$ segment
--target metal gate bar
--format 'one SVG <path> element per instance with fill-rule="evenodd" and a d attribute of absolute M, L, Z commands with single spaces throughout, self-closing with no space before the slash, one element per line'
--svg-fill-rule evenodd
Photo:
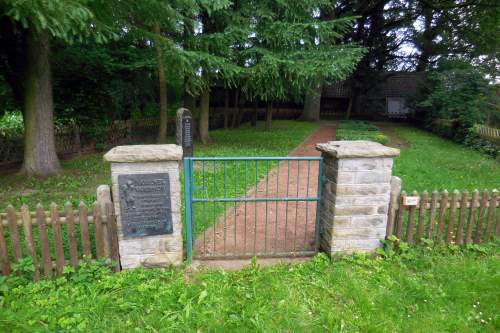
<path fill-rule="evenodd" d="M 188 260 L 195 258 L 206 259 L 264 257 L 274 257 L 312 255 L 316 253 L 319 246 L 319 207 L 323 169 L 322 157 L 194 157 L 184 159 L 185 228 L 186 234 L 186 256 Z M 308 222 L 310 214 L 316 214 L 313 234 Z M 298 224 L 303 235 L 298 240 Z M 310 202 L 316 202 L 315 209 L 309 208 Z M 303 243 L 303 248 L 297 248 L 297 243 Z M 315 177 L 311 178 L 311 164 Z M 295 174 L 291 172 L 292 167 L 297 169 Z M 308 247 L 308 234 L 311 239 Z M 248 237 L 253 236 L 253 243 Z M 253 249 L 248 251 L 248 244 Z M 275 216 L 270 218 L 274 211 Z"/>

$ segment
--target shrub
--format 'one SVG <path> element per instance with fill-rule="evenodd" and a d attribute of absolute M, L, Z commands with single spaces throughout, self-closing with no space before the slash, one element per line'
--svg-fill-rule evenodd
<path fill-rule="evenodd" d="M 336 140 L 365 140 L 378 142 L 382 144 L 386 144 L 388 142 L 388 138 L 384 135 L 380 133 L 378 128 L 372 124 L 368 122 L 364 121 L 342 121 L 337 125 L 337 129 Z"/>
<path fill-rule="evenodd" d="M 492 139 L 487 139 L 482 137 L 478 135 L 475 132 L 471 131 L 464 140 L 464 144 L 481 152 L 491 156 L 499 160 L 500 160 L 500 141 Z"/>
<path fill-rule="evenodd" d="M 23 120 L 21 112 L 6 112 L 0 119 L 0 134 L 1 136 L 13 138 L 14 137 L 23 137 L 24 127 Z"/>
<path fill-rule="evenodd" d="M 486 115 L 492 111 L 492 102 L 495 97 L 494 90 L 485 77 L 483 73 L 469 64 L 456 61 L 442 61 L 437 69 L 428 73 L 427 77 L 420 83 L 418 94 L 412 104 L 416 111 L 417 117 L 424 123 L 427 128 L 444 136 L 463 143 L 470 131 L 476 124 L 483 123 L 486 119 Z"/>

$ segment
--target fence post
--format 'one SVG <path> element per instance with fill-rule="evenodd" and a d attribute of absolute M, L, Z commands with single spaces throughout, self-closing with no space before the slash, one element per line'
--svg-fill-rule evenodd
<path fill-rule="evenodd" d="M 179 162 L 182 158 L 182 147 L 175 145 L 167 144 L 165 145 L 143 145 L 119 146 L 112 149 L 103 156 L 105 160 L 111 162 L 112 193 L 118 232 L 118 250 L 122 269 L 144 266 L 145 267 L 176 265 L 183 263 L 183 247 L 181 213 L 181 198 L 179 169 Z"/>
<path fill-rule="evenodd" d="M 110 227 L 111 221 L 108 220 L 107 205 L 112 203 L 111 196 L 111 191 L 109 185 L 98 185 L 96 196 L 98 205 L 100 210 L 102 221 L 105 227 L 103 229 L 104 251 L 104 255 L 106 258 L 110 258 L 111 248 L 111 240 Z"/>
<path fill-rule="evenodd" d="M 386 237 L 393 235 L 396 218 L 397 214 L 397 210 L 399 209 L 400 200 L 401 188 L 402 183 L 400 178 L 395 176 L 391 176 L 390 186 L 391 190 L 390 191 L 390 198 L 388 218 L 386 232 Z"/>
<path fill-rule="evenodd" d="M 399 156 L 399 149 L 391 148 L 369 141 L 332 141 L 324 144 L 319 144 L 315 147 L 321 152 L 324 159 L 324 182 L 321 197 L 321 247 L 329 254 L 360 252 L 372 252 L 380 246 L 380 240 L 384 239 L 386 235 L 390 198 L 393 157 Z"/>

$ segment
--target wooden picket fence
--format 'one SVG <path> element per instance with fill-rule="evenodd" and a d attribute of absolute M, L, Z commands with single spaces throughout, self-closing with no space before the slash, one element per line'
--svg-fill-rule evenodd
<path fill-rule="evenodd" d="M 0 266 L 2 274 L 7 275 L 12 274 L 12 265 L 27 256 L 31 257 L 35 268 L 33 279 L 37 280 L 42 276 L 50 278 L 54 275 L 62 275 L 64 266 L 68 265 L 77 268 L 81 259 L 87 260 L 105 257 L 117 263 L 114 267 L 115 272 L 120 269 L 118 262 L 119 258 L 118 252 L 117 227 L 112 202 L 103 204 L 99 203 L 94 204 L 91 211 L 82 202 L 75 211 L 70 202 L 66 204 L 62 213 L 56 204 L 50 205 L 49 211 L 45 211 L 43 206 L 39 204 L 34 212 L 30 212 L 26 204 L 18 211 L 10 205 L 5 212 L 0 214 Z"/>
<path fill-rule="evenodd" d="M 477 134 L 482 137 L 493 139 L 500 140 L 500 129 L 496 128 L 489 127 L 484 125 L 476 125 L 474 129 L 476 133 Z"/>
<path fill-rule="evenodd" d="M 430 195 L 426 192 L 420 193 L 414 192 L 409 195 L 405 192 L 392 194 L 387 228 L 387 236 L 394 235 L 410 244 L 420 244 L 422 237 L 440 243 L 461 245 L 466 244 L 477 244 L 488 241 L 495 237 L 500 236 L 500 203 L 497 190 L 490 191 L 484 190 L 481 194 L 477 189 L 470 194 L 466 191 L 460 192 L 456 190 L 449 194 L 447 190 L 439 194 L 436 190 Z M 404 205 L 405 202 L 414 201 L 416 196 L 418 205 Z"/>

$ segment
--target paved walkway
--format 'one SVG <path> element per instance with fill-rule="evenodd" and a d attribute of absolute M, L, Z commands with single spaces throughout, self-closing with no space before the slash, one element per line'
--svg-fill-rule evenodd
<path fill-rule="evenodd" d="M 254 203 L 250 202 L 237 204 L 236 207 L 228 205 L 226 219 L 220 218 L 216 225 L 209 228 L 196 239 L 194 249 L 194 256 L 246 256 L 256 254 L 264 254 L 268 255 L 293 252 L 309 251 L 314 250 L 314 244 L 316 209 L 316 202 L 277 202 L 271 201 Z M 279 166 L 269 173 L 267 188 L 265 178 L 257 184 L 257 194 L 255 194 L 255 188 L 248 193 L 249 197 L 265 198 L 270 197 L 286 197 L 288 191 L 288 197 L 313 197 L 317 195 L 318 162 L 298 161 L 282 161 Z M 335 132 L 335 127 L 334 123 L 325 122 L 301 144 L 291 152 L 289 156 L 321 156 L 315 148 L 316 144 L 333 140 Z M 290 180 L 286 179 L 289 170 Z"/>

